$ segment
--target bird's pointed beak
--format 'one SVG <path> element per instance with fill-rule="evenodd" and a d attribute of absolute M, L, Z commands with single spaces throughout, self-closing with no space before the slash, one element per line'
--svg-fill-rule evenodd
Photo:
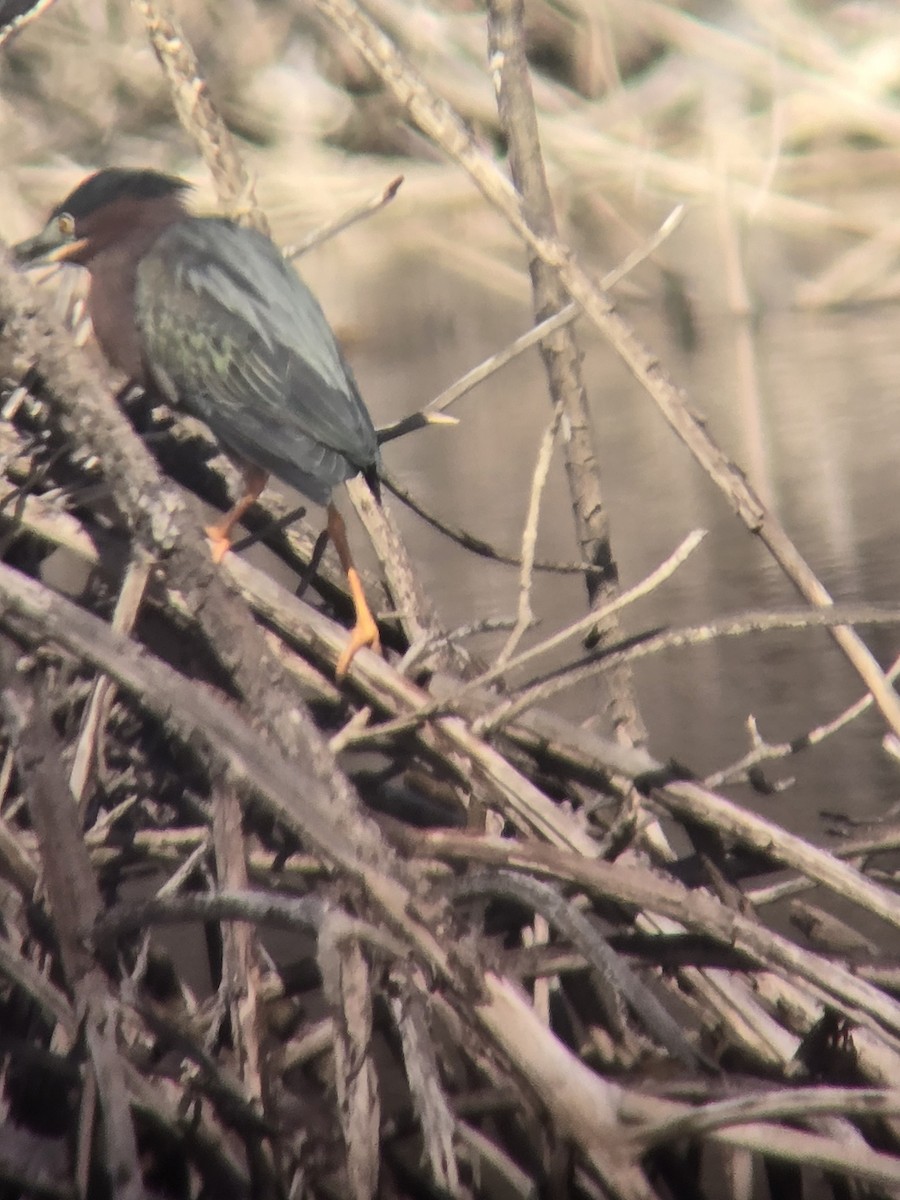
<path fill-rule="evenodd" d="M 31 238 L 25 240 L 12 247 L 12 253 L 16 261 L 22 265 L 41 265 L 66 261 L 79 253 L 87 245 L 87 239 L 64 239 L 54 222 L 50 222 L 41 232 Z"/>

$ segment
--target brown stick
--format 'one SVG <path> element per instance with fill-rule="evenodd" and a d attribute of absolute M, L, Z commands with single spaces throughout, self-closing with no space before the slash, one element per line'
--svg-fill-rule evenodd
<path fill-rule="evenodd" d="M 192 48 L 177 19 L 165 0 L 133 0 L 133 6 L 146 25 L 149 39 L 169 83 L 177 113 L 183 125 L 194 137 L 216 184 L 221 204 L 233 219 L 242 220 L 264 233 L 269 233 L 268 222 L 256 202 L 254 179 L 243 163 L 230 132 L 220 118 L 209 96 L 208 87 Z"/>
<path fill-rule="evenodd" d="M 539 344 L 553 404 L 563 406 L 562 445 L 578 543 L 584 559 L 600 568 L 600 573 L 584 576 L 590 607 L 612 600 L 618 592 L 618 572 L 611 544 L 608 512 L 604 501 L 591 418 L 581 367 L 581 355 L 572 326 L 567 325 Z M 501 125 L 507 140 L 512 178 L 520 194 L 522 217 L 535 231 L 554 239 L 558 233 L 543 161 L 523 33 L 524 0 L 488 0 L 490 54 Z M 647 732 L 638 710 L 630 668 L 612 674 L 607 687 L 612 701 L 612 723 L 633 744 L 646 742 Z M 555 270 L 534 254 L 529 263 L 536 319 L 537 323 L 565 308 L 568 298 Z M 608 618 L 600 632 L 604 640 L 616 640 L 621 634 L 616 616 Z"/>
<path fill-rule="evenodd" d="M 228 1007 L 234 1055 L 246 1099 L 261 1116 L 266 1112 L 267 1081 L 263 1073 L 264 1061 L 260 1042 L 259 949 L 255 930 L 245 923 L 225 921 L 221 924 L 222 947 L 222 977 L 220 986 Z M 245 890 L 249 887 L 242 826 L 240 800 L 235 788 L 226 783 L 219 791 L 214 801 L 212 826 L 217 878 L 220 889 Z M 255 1143 L 249 1158 L 254 1171 L 254 1191 L 263 1198 L 278 1194 L 272 1183 L 273 1172 L 269 1147 L 260 1141 Z"/>

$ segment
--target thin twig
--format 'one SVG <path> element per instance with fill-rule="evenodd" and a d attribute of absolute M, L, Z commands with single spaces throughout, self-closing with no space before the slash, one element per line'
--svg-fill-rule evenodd
<path fill-rule="evenodd" d="M 423 412 L 443 412 L 466 394 L 521 354 L 551 337 L 581 315 L 581 307 L 576 303 L 569 303 L 552 315 L 538 322 L 531 329 L 466 373 L 431 401 Z M 677 205 L 655 231 L 617 266 L 602 277 L 600 286 L 610 291 L 639 265 L 655 252 L 659 247 L 681 224 L 686 210 L 684 205 Z"/>
<path fill-rule="evenodd" d="M 379 211 L 393 200 L 404 180 L 404 176 L 398 175 L 388 185 L 373 197 L 313 231 L 300 241 L 281 249 L 285 259 L 293 260 L 328 241 L 358 222 Z"/>
<path fill-rule="evenodd" d="M 518 618 L 488 617 L 459 626 L 442 636 L 448 641 L 458 642 L 487 633 L 498 632 L 507 632 L 515 628 Z M 431 648 L 430 642 L 412 644 L 398 664 L 397 669 L 399 673 L 409 676 Z M 537 625 L 538 621 L 533 621 L 532 625 Z"/>
<path fill-rule="evenodd" d="M 466 373 L 426 405 L 425 412 L 444 412 L 465 395 L 524 352 L 556 334 L 581 315 L 580 307 L 572 302 L 559 311 L 541 321 L 501 350 L 491 355 Z"/>
<path fill-rule="evenodd" d="M 380 480 L 383 486 L 412 511 L 434 529 L 471 553 L 501 564 L 520 568 L 522 563 L 521 557 L 496 548 L 479 536 L 458 527 L 454 527 L 423 507 L 390 473 L 382 469 Z M 536 560 L 534 566 L 537 571 L 560 574 L 583 574 L 590 571 L 599 571 L 600 568 L 585 562 L 552 562 L 544 560 Z"/>
<path fill-rule="evenodd" d="M 897 624 L 900 620 L 900 609 L 870 605 L 838 605 L 823 609 L 807 609 L 776 612 L 752 611 L 701 625 L 654 632 L 623 646 L 591 654 L 524 686 L 515 698 L 504 702 L 482 719 L 479 728 L 483 731 L 494 731 L 532 706 L 576 685 L 597 670 L 604 670 L 622 661 L 632 662 L 669 649 L 698 645 L 722 638 L 788 629 L 804 630 L 844 626 Z"/>
<path fill-rule="evenodd" d="M 689 534 L 668 558 L 638 584 L 622 593 L 614 600 L 518 655 L 503 666 L 490 668 L 474 679 L 460 685 L 453 693 L 438 700 L 431 701 L 412 712 L 381 725 L 371 732 L 385 736 L 405 732 L 441 713 L 451 712 L 473 691 L 484 688 L 522 665 L 595 627 L 597 620 L 603 618 L 607 610 L 618 611 L 654 590 L 673 574 L 699 545 L 705 536 L 705 530 L 696 530 Z M 488 726 L 482 723 L 492 716 L 488 714 L 475 723 L 472 730 L 480 736 Z M 506 711 L 501 707 L 494 711 Z M 599 656 L 592 656 L 592 662 Z"/>
<path fill-rule="evenodd" d="M 754 733 L 752 749 L 733 763 L 708 776 L 704 781 L 704 785 L 714 790 L 724 785 L 739 782 L 746 779 L 753 768 L 764 762 L 786 758 L 816 746 L 845 727 L 864 713 L 873 705 L 872 693 L 867 693 L 843 710 L 829 721 L 816 726 L 788 742 L 778 743 L 768 743 Z M 900 656 L 885 672 L 886 678 L 893 683 L 900 675 Z"/>
<path fill-rule="evenodd" d="M 114 685 L 107 677 L 101 677 L 94 682 L 85 711 L 69 777 L 69 782 L 74 802 L 83 813 L 87 784 L 97 753 L 97 747 L 115 695 Z M 114 611 L 111 626 L 115 631 L 126 634 L 130 633 L 138 616 L 153 564 L 141 553 L 130 562 Z"/>
<path fill-rule="evenodd" d="M 617 612 L 652 593 L 673 575 L 699 546 L 707 534 L 705 530 L 694 530 L 684 538 L 672 553 L 640 582 L 623 592 L 594 612 L 578 620 L 525 651 L 506 664 L 505 672 L 517 669 L 537 657 L 548 653 L 568 641 L 586 635 L 594 630 L 598 621 L 603 619 L 609 614 Z M 476 681 L 481 687 L 492 682 L 502 673 L 492 670 L 487 672 Z"/>
<path fill-rule="evenodd" d="M 535 618 L 530 601 L 533 581 L 533 571 L 541 501 L 549 471 L 554 445 L 563 411 L 562 402 L 556 405 L 551 421 L 542 437 L 533 474 L 528 507 L 522 538 L 520 582 L 518 607 L 516 623 L 507 640 L 497 657 L 495 669 L 501 670 L 505 668 L 524 634 Z"/>
<path fill-rule="evenodd" d="M 426 410 L 419 410 L 387 426 L 379 427 L 376 431 L 376 436 L 379 446 L 430 426 L 453 426 L 459 424 L 458 418 L 440 413 L 430 413 Z"/>

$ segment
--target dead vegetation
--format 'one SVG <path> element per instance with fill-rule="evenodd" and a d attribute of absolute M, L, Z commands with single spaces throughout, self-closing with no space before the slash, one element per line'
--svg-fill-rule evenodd
<path fill-rule="evenodd" d="M 615 308 L 608 292 L 641 261 L 663 266 L 676 201 L 716 205 L 734 307 L 747 298 L 736 231 L 745 223 L 865 235 L 793 300 L 818 304 L 892 294 L 894 234 L 868 187 L 896 154 L 897 15 L 873 5 L 857 28 L 840 8 L 816 18 L 784 3 L 742 4 L 738 31 L 649 0 L 613 8 L 490 2 L 486 11 L 345 0 L 191 7 L 191 41 L 161 5 L 74 7 L 61 0 L 5 45 L 3 151 L 20 167 L 2 182 L 12 225 L 34 199 L 55 200 L 78 173 L 53 156 L 90 161 L 107 138 L 119 158 L 173 168 L 197 146 L 223 208 L 296 242 L 312 223 L 371 196 L 385 230 L 377 254 L 400 245 L 376 152 L 400 154 L 430 216 L 403 226 L 403 253 L 440 253 L 502 288 L 526 253 L 551 401 L 518 562 L 520 601 L 505 644 L 490 668 L 468 652 L 468 630 L 444 630 L 390 519 L 353 491 L 384 570 L 386 659 L 360 654 L 344 691 L 332 683 L 348 604 L 328 557 L 318 569 L 315 606 L 235 554 L 212 568 L 195 500 L 224 505 L 229 475 L 203 429 L 141 406 L 97 365 L 71 296 L 0 267 L 3 563 L 0 567 L 0 1052 L 4 1066 L 0 1196 L 232 1197 L 708 1196 L 893 1195 L 900 1193 L 900 981 L 892 954 L 900 910 L 889 852 L 900 844 L 895 824 L 853 831 L 833 854 L 726 799 L 719 788 L 771 788 L 764 766 L 851 731 L 854 717 L 875 703 L 891 735 L 900 737 L 900 703 L 855 626 L 898 621 L 898 609 L 836 607 L 775 519 Z M 621 592 L 585 403 L 575 316 L 605 337 L 751 533 L 762 541 L 810 608 L 739 615 L 629 641 L 617 626 L 623 607 L 689 563 L 702 534 L 692 533 L 647 580 Z M 666 646 L 813 625 L 826 628 L 861 677 L 859 705 L 791 744 L 768 746 L 752 728 L 749 753 L 707 781 L 649 754 L 629 664 Z M 565 457 L 581 563 L 541 564 L 534 537 L 547 461 L 556 446 Z M 583 620 L 522 649 L 535 571 L 549 567 L 584 574 L 588 607 Z M 269 490 L 246 524 L 296 579 L 306 571 L 317 532 Z M 568 723 L 551 710 L 554 693 L 582 678 L 611 706 L 611 728 Z M 598 284 L 571 246 L 602 226 L 627 266 Z M 638 236 L 612 213 L 618 188 L 632 189 L 639 162 L 646 205 L 662 231 Z M 734 107 L 703 107 L 717 90 L 699 87 L 702 64 L 729 79 Z M 803 942 L 785 936 L 771 906 L 787 897 Z M 51 550 L 69 554 L 67 589 L 51 587 Z M 845 921 L 809 900 L 813 887 L 842 900 Z M 540 658 L 563 645 L 572 656 L 565 669 L 545 670 Z M 282 82 L 277 120 L 259 77 Z M 302 144 L 304 188 L 285 165 Z M 277 74 L 291 58 L 301 90 Z M 185 132 L 171 136 L 171 100 Z"/>

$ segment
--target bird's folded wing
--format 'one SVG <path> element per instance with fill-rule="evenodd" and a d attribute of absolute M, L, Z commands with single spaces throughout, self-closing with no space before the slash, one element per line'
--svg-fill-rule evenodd
<path fill-rule="evenodd" d="M 267 238 L 223 220 L 193 217 L 167 230 L 139 264 L 136 291 L 136 315 L 148 368 L 168 397 L 204 420 L 218 437 L 239 449 L 242 442 L 258 446 L 266 458 L 288 461 L 309 454 L 314 444 L 343 456 L 358 469 L 374 463 L 378 452 L 372 423 L 327 322 L 315 298 Z"/>

